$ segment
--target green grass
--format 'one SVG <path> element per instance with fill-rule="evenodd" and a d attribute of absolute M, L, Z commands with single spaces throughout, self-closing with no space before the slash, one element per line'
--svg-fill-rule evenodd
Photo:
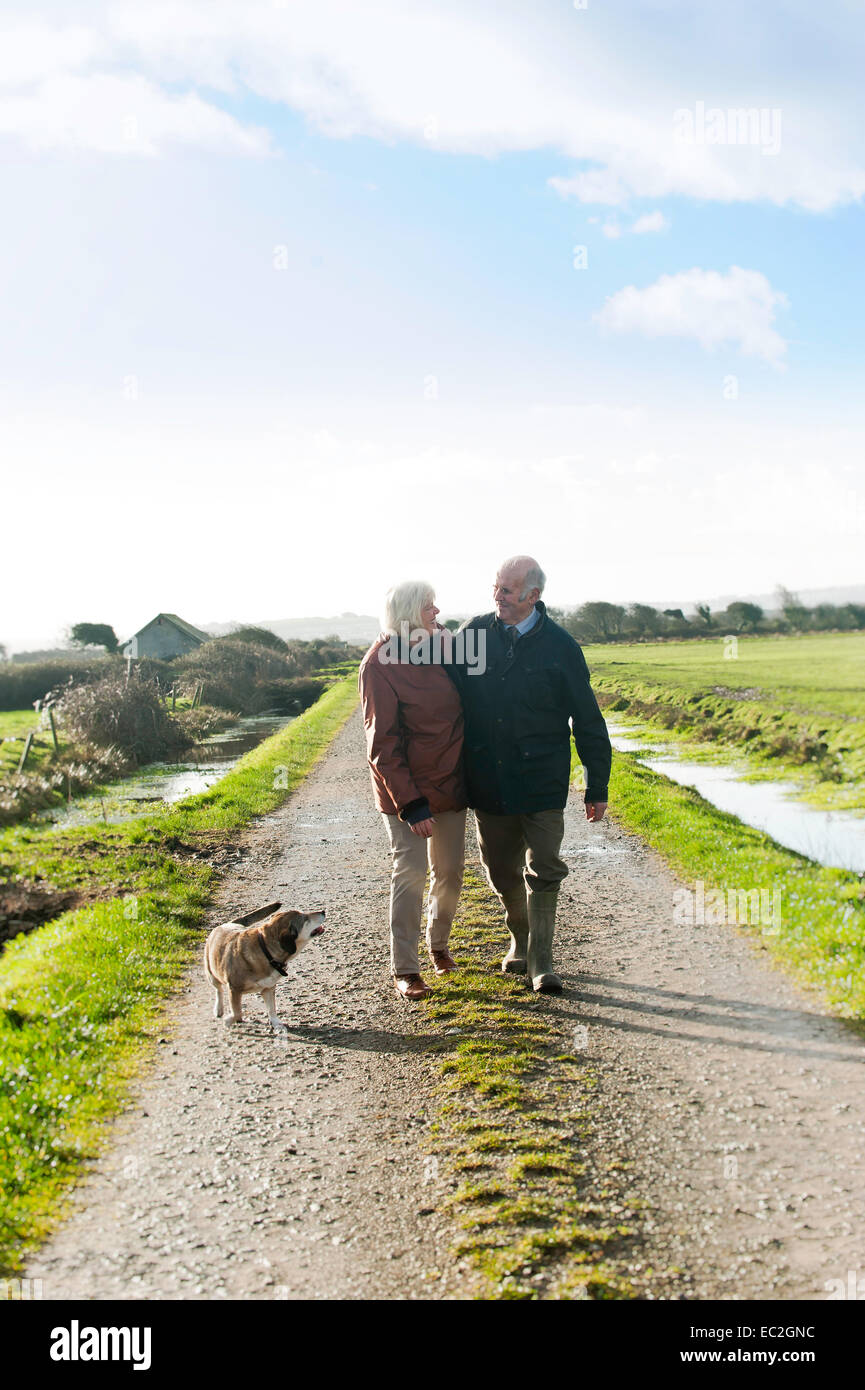
<path fill-rule="evenodd" d="M 865 688 L 865 633 L 825 634 L 767 637 L 739 636 L 736 659 L 726 659 L 723 635 L 708 639 L 677 642 L 587 645 L 584 650 L 594 677 L 613 675 L 680 688 L 690 693 L 717 685 L 736 690 L 756 687 L 782 704 L 805 713 L 826 713 L 863 719 L 861 691 Z"/>
<path fill-rule="evenodd" d="M 771 911 L 764 923 L 739 922 L 739 926 L 803 982 L 818 989 L 832 1011 L 850 1020 L 865 1020 L 865 885 L 856 873 L 821 867 L 789 850 L 702 799 L 695 790 L 678 785 L 644 767 L 626 755 L 615 754 L 609 804 L 615 819 L 650 843 L 693 890 L 697 881 L 726 895 L 731 888 L 749 890 L 762 888 L 779 894 L 779 922 Z"/>
<path fill-rule="evenodd" d="M 438 1159 L 459 1182 L 445 1204 L 459 1232 L 453 1252 L 471 1275 L 476 1296 L 485 1299 L 630 1298 L 635 1292 L 622 1270 L 622 1259 L 636 1228 L 614 1195 L 613 1156 L 608 1156 L 611 1196 L 600 1204 L 586 1195 L 585 1171 L 594 1075 L 582 1057 L 568 1051 L 569 1025 L 543 997 L 533 995 L 523 978 L 500 973 L 507 937 L 499 904 L 483 881 L 470 870 L 450 941 L 461 970 L 442 980 L 422 1007 L 426 1019 L 438 1025 L 442 1043 L 440 1107 L 431 1142 Z"/>
<path fill-rule="evenodd" d="M 95 1152 L 105 1135 L 100 1123 L 122 1105 L 130 1079 L 150 1054 L 168 989 L 180 978 L 196 952 L 214 875 L 193 853 L 224 842 L 251 819 L 280 805 L 322 755 L 356 704 L 356 680 L 352 676 L 333 686 L 297 720 L 252 751 L 216 787 L 157 816 L 125 826 L 64 831 L 36 825 L 14 827 L 0 834 L 0 867 L 5 875 L 35 885 L 77 888 L 98 900 L 9 943 L 0 958 L 0 1211 L 0 1274 L 14 1274 L 62 1213 L 64 1197 L 83 1160 Z"/>
<path fill-rule="evenodd" d="M 40 717 L 32 709 L 0 711 L 0 777 L 16 772 L 27 735 L 31 730 L 37 731 Z M 50 761 L 55 752 L 51 732 L 49 728 L 38 732 L 31 747 L 26 766 L 26 771 L 32 771 Z M 61 752 L 65 746 L 63 739 L 59 737 Z"/>
<path fill-rule="evenodd" d="M 606 714 L 623 722 L 636 718 L 650 728 L 664 728 L 672 740 L 729 748 L 746 761 L 751 776 L 767 778 L 792 777 L 815 805 L 865 810 L 865 717 L 861 692 L 865 684 L 865 633 L 765 638 L 739 637 L 736 659 L 724 659 L 725 644 L 721 636 L 703 641 L 594 646 L 585 648 L 594 686 Z"/>

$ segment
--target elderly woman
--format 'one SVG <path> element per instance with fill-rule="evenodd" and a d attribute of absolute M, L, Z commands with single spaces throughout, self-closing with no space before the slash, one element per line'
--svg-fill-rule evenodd
<path fill-rule="evenodd" d="M 404 998 L 417 1001 L 432 991 L 420 973 L 418 951 L 427 863 L 430 874 L 426 944 L 437 975 L 445 975 L 456 968 L 447 946 L 463 879 L 466 803 L 462 766 L 463 720 L 460 697 L 444 666 L 431 659 L 436 644 L 451 637 L 438 624 L 433 590 L 425 582 L 402 583 L 388 591 L 382 633 L 362 660 L 359 676 L 369 763 L 376 803 L 386 827 L 393 864 L 390 901 L 390 941 L 391 967 L 396 989 Z"/>

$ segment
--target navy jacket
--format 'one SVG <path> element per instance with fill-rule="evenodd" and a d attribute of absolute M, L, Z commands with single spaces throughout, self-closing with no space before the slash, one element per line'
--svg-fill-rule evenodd
<path fill-rule="evenodd" d="M 506 630 L 493 612 L 463 623 L 463 629 L 477 629 L 476 643 L 486 639 L 486 667 L 483 674 L 470 674 L 464 666 L 449 667 L 461 692 L 465 718 L 464 758 L 470 807 L 496 814 L 530 813 L 565 807 L 570 781 L 570 720 L 578 755 L 587 772 L 586 801 L 607 801 L 612 750 L 607 729 L 590 684 L 589 670 L 580 647 L 567 631 L 547 616 L 543 602 L 537 602 L 540 618 L 532 629 L 517 640 L 511 652 Z"/>

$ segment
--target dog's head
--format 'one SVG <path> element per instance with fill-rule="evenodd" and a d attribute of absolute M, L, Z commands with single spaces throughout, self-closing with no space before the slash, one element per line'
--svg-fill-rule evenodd
<path fill-rule="evenodd" d="M 289 958 L 304 948 L 311 940 L 324 932 L 325 910 L 319 910 L 308 913 L 289 911 L 276 913 L 265 926 L 270 926 L 275 929 L 277 942 Z"/>

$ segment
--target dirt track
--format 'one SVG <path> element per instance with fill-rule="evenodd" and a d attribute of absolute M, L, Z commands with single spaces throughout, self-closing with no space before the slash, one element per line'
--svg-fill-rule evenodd
<path fill-rule="evenodd" d="M 354 714 L 327 756 L 283 809 L 263 819 L 247 836 L 237 871 L 224 882 L 214 920 L 277 896 L 290 906 L 327 908 L 329 930 L 303 957 L 276 998 L 290 1033 L 274 1036 L 258 999 L 247 1000 L 243 1027 L 229 1030 L 211 1018 L 211 992 L 196 966 L 187 987 L 171 1004 L 157 1066 L 142 1081 L 103 1158 L 77 1189 L 71 1217 L 28 1267 L 48 1298 L 437 1298 L 466 1296 L 471 1288 L 447 1251 L 453 1231 L 434 1209 L 444 1193 L 425 1151 L 435 1077 L 426 1047 L 424 1013 L 397 999 L 388 980 L 386 930 L 389 864 L 381 822 L 372 805 L 358 716 Z M 546 1003 L 586 1048 L 600 1076 L 593 1142 L 633 1163 L 631 1193 L 648 1204 L 640 1262 L 644 1269 L 682 1268 L 684 1276 L 658 1278 L 660 1296 L 826 1299 L 826 1282 L 865 1269 L 865 1139 L 862 1041 L 842 1023 L 827 1018 L 731 928 L 673 924 L 674 879 L 653 853 L 612 823 L 589 828 L 575 799 L 568 813 L 564 855 L 572 871 L 565 885 L 558 951 L 568 990 Z"/>

